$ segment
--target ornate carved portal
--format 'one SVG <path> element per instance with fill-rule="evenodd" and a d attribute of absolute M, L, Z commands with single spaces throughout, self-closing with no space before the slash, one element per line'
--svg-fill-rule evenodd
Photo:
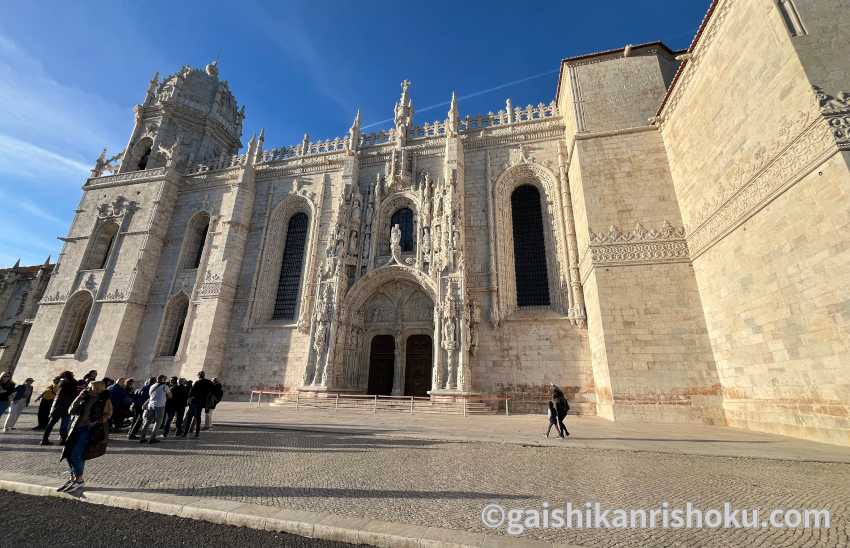
<path fill-rule="evenodd" d="M 432 345 L 434 306 L 432 298 L 416 283 L 403 279 L 394 279 L 384 283 L 371 292 L 363 305 L 353 312 L 350 323 L 347 327 L 348 335 L 343 334 L 343 340 L 348 340 L 343 361 L 343 373 L 339 388 L 372 394 L 401 396 L 406 395 L 426 396 L 431 387 L 433 365 L 432 348 L 422 350 L 423 341 L 427 340 L 427 345 Z"/>

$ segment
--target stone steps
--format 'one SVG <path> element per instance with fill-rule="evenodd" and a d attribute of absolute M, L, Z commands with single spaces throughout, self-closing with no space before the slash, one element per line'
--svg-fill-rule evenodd
<path fill-rule="evenodd" d="M 339 411 L 377 413 L 449 414 L 454 415 L 486 415 L 498 413 L 504 413 L 504 403 L 500 401 L 499 411 L 482 401 L 433 401 L 428 398 L 406 398 L 341 395 L 337 398 L 335 394 L 330 394 L 325 397 L 302 397 L 295 394 L 284 394 L 274 399 L 269 405 L 276 407 L 307 409 L 323 409 Z"/>

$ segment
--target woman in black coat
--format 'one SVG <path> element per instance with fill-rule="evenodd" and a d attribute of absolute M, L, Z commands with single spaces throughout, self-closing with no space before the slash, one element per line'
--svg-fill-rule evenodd
<path fill-rule="evenodd" d="M 86 461 L 101 456 L 105 453 L 108 440 L 108 426 L 112 413 L 112 407 L 109 396 L 102 381 L 92 382 L 72 403 L 70 410 L 73 419 L 68 438 L 62 453 L 60 460 L 67 459 L 71 474 L 69 480 L 56 490 L 71 493 L 80 492 L 84 486 L 83 474 Z"/>
<path fill-rule="evenodd" d="M 564 438 L 570 435 L 563 421 L 565 418 L 569 410 L 569 404 L 562 390 L 558 386 L 553 383 L 552 386 L 552 402 L 557 413 L 558 424 L 561 438 Z"/>

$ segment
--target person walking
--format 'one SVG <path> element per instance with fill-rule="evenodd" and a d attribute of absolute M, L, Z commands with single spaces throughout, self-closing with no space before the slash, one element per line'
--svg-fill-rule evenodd
<path fill-rule="evenodd" d="M 553 425 L 555 427 L 557 432 L 560 434 L 560 427 L 558 423 L 558 418 L 557 411 L 553 402 L 551 399 L 548 403 L 547 415 L 549 424 L 547 430 L 546 435 L 547 439 L 550 435 Z"/>
<path fill-rule="evenodd" d="M 37 414 L 37 425 L 32 429 L 35 430 L 43 431 L 45 428 L 49 420 L 50 410 L 58 389 L 59 377 L 55 377 L 52 383 L 37 397 L 35 401 L 40 403 Z"/>
<path fill-rule="evenodd" d="M 144 385 L 133 393 L 133 411 L 134 419 L 128 435 L 128 440 L 134 440 L 138 439 L 138 433 L 142 426 L 144 421 L 144 409 L 149 397 L 150 386 L 156 383 L 156 377 L 150 377 Z"/>
<path fill-rule="evenodd" d="M 570 435 L 564 423 L 564 420 L 569 410 L 569 404 L 562 390 L 558 386 L 553 383 L 552 386 L 552 400 L 550 403 L 554 405 L 557 415 L 558 424 L 560 437 L 563 438 Z"/>
<path fill-rule="evenodd" d="M 144 421 L 140 437 L 140 443 L 146 443 L 148 428 L 152 428 L 150 443 L 159 443 L 157 436 L 164 420 L 166 403 L 172 396 L 170 389 L 166 383 L 167 379 L 166 375 L 161 375 L 157 378 L 157 382 L 150 386 L 149 391 L 149 398 L 145 406 Z"/>
<path fill-rule="evenodd" d="M 115 383 L 107 387 L 110 396 L 110 400 L 113 410 L 111 421 L 111 431 L 116 432 L 123 426 L 124 421 L 128 414 L 132 403 L 132 400 L 126 389 L 126 378 L 119 378 Z"/>
<path fill-rule="evenodd" d="M 209 396 L 205 412 L 205 421 L 204 430 L 208 430 L 212 429 L 212 415 L 214 410 L 217 405 L 223 398 L 223 386 L 216 377 L 212 379 L 213 386 Z"/>
<path fill-rule="evenodd" d="M 42 440 L 41 445 L 52 445 L 49 439 L 51 433 L 56 423 L 61 421 L 60 426 L 60 439 L 63 446 L 67 438 L 70 422 L 69 408 L 77 396 L 77 382 L 72 372 L 66 371 L 61 374 L 56 396 L 54 399 L 51 409 L 48 422 L 45 428 Z"/>
<path fill-rule="evenodd" d="M 24 384 L 16 386 L 8 416 L 6 419 L 3 430 L 5 432 L 15 429 L 15 425 L 24 408 L 29 405 L 33 390 L 32 385 L 34 381 L 32 378 L 27 378 Z"/>
<path fill-rule="evenodd" d="M 163 432 L 163 437 L 167 437 L 170 432 L 172 422 L 175 423 L 177 437 L 182 435 L 185 410 L 188 398 L 189 389 L 185 380 L 172 377 L 170 385 L 172 396 L 166 403 L 166 417 L 162 428 Z"/>
<path fill-rule="evenodd" d="M 84 487 L 84 469 L 86 461 L 101 456 L 105 453 L 108 442 L 108 425 L 112 412 L 112 408 L 109 396 L 102 381 L 95 381 L 74 400 L 69 411 L 74 418 L 70 430 L 69 436 L 59 460 L 67 460 L 70 471 L 70 479 L 56 490 L 69 493 L 79 493 Z"/>
<path fill-rule="evenodd" d="M 15 390 L 15 384 L 12 380 L 11 374 L 7 372 L 3 372 L 0 376 L 0 418 L 11 405 Z"/>
<path fill-rule="evenodd" d="M 198 374 L 198 380 L 191 387 L 188 400 L 188 412 L 185 419 L 183 430 L 182 437 L 186 438 L 194 420 L 195 431 L 194 438 L 199 436 L 201 421 L 201 414 L 212 391 L 214 386 L 212 382 L 205 378 L 205 373 L 201 370 Z"/>

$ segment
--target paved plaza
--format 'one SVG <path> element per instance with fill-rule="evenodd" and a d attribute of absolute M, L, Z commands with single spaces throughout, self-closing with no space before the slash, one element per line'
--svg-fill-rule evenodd
<path fill-rule="evenodd" d="M 115 435 L 107 455 L 88 464 L 87 473 L 92 493 L 114 491 L 184 497 L 204 501 L 226 501 L 478 533 L 488 532 L 481 524 L 481 508 L 492 502 L 507 508 L 540 508 L 545 500 L 553 504 L 597 502 L 608 508 L 656 508 L 666 501 L 672 506 L 690 502 L 701 508 L 721 508 L 726 501 L 738 508 L 829 508 L 833 515 L 830 529 L 686 530 L 658 529 L 530 529 L 520 538 L 585 546 L 846 546 L 850 540 L 850 450 L 730 429 L 657 424 L 626 431 L 627 425 L 588 418 L 569 418 L 573 438 L 566 441 L 544 438 L 545 418 L 530 416 L 463 417 L 384 415 L 334 416 L 331 412 L 249 407 L 246 403 L 225 403 L 217 412 L 218 427 L 195 440 L 169 439 L 152 448 Z M 38 435 L 30 431 L 35 416 L 26 414 L 14 433 L 0 434 L 0 474 L 3 478 L 33 476 L 60 481 L 65 466 L 58 462 L 58 448 L 37 446 Z"/>

